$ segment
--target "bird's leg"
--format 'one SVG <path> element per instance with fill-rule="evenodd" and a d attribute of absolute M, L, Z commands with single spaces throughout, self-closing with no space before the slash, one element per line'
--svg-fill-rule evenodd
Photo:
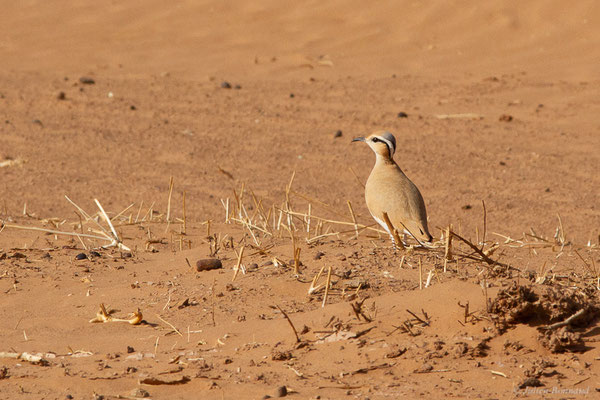
<path fill-rule="evenodd" d="M 392 242 L 394 252 L 396 253 L 398 250 L 398 246 L 397 248 L 396 242 L 393 235 L 391 234 L 390 233 L 390 238 Z"/>

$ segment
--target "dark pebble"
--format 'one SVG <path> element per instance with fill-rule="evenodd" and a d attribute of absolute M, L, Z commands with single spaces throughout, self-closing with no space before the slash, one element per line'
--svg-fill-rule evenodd
<path fill-rule="evenodd" d="M 222 267 L 222 262 L 218 259 L 201 259 L 196 262 L 196 268 L 198 272 L 212 270 L 217 269 L 221 269 Z"/>
<path fill-rule="evenodd" d="M 523 389 L 527 387 L 539 387 L 543 386 L 542 382 L 537 378 L 533 377 L 529 377 L 519 384 L 518 389 Z"/>
<path fill-rule="evenodd" d="M 462 205 L 462 209 L 466 210 L 470 210 L 472 207 L 472 206 L 468 204 L 463 206 Z"/>
<path fill-rule="evenodd" d="M 288 392 L 286 386 L 281 386 L 277 388 L 275 392 L 275 397 L 284 397 L 286 396 Z"/>
<path fill-rule="evenodd" d="M 545 191 L 545 192 L 549 192 L 552 190 L 550 188 L 546 188 Z"/>
<path fill-rule="evenodd" d="M 408 114 L 404 112 L 399 112 L 397 115 L 398 118 L 408 118 Z"/>
<path fill-rule="evenodd" d="M 121 257 L 124 258 L 130 258 L 132 257 L 132 253 L 128 252 L 124 252 L 126 253 L 121 253 Z"/>
<path fill-rule="evenodd" d="M 131 105 L 130 108 L 130 110 L 136 110 L 137 109 L 135 105 Z"/>
<path fill-rule="evenodd" d="M 292 98 L 296 97 L 295 96 L 294 93 L 290 93 L 289 97 Z"/>
<path fill-rule="evenodd" d="M 64 91 L 63 93 L 62 91 L 57 95 L 57 99 L 61 100 L 65 100 L 66 99 L 66 95 Z"/>
<path fill-rule="evenodd" d="M 82 84 L 89 84 L 87 85 L 95 84 L 95 80 L 94 79 L 90 77 L 87 77 L 83 76 L 85 77 L 80 77 L 79 80 Z"/>
<path fill-rule="evenodd" d="M 134 348 L 131 346 L 127 346 L 127 353 L 131 353 L 135 352 Z"/>
<path fill-rule="evenodd" d="M 318 260 L 322 258 L 322 257 L 326 254 L 320 251 L 319 251 L 315 254 L 314 259 L 317 260 Z"/>
<path fill-rule="evenodd" d="M 234 84 L 234 89 L 238 90 L 242 88 L 241 85 L 237 84 L 235 86 Z"/>
<path fill-rule="evenodd" d="M 67 397 L 65 398 L 70 400 L 74 398 L 72 395 L 68 394 L 65 396 Z"/>
<path fill-rule="evenodd" d="M 512 116 L 508 114 L 503 114 L 499 117 L 499 121 L 504 122 L 509 122 L 513 120 L 513 116 Z"/>
<path fill-rule="evenodd" d="M 501 161 L 498 163 L 502 166 L 505 166 L 506 164 L 506 162 L 502 161 Z"/>
<path fill-rule="evenodd" d="M 80 253 L 75 256 L 76 261 L 77 260 L 83 260 L 88 258 L 86 254 L 84 253 Z"/>
<path fill-rule="evenodd" d="M 97 257 L 101 257 L 101 254 L 99 252 L 95 251 L 91 251 L 90 254 L 92 256 Z"/>
<path fill-rule="evenodd" d="M 220 86 L 221 86 L 221 88 L 227 89 L 231 89 L 231 87 L 232 87 L 230 83 L 226 81 L 223 81 Z"/>
<path fill-rule="evenodd" d="M 249 265 L 246 268 L 247 272 L 251 272 L 259 270 L 258 269 L 258 264 L 254 263 Z"/>
<path fill-rule="evenodd" d="M 32 119 L 32 123 L 33 123 L 42 127 L 43 127 L 43 125 L 42 121 L 38 119 L 34 119 L 33 121 Z"/>
<path fill-rule="evenodd" d="M 341 130 L 337 130 L 334 134 L 334 138 L 342 137 L 343 134 Z"/>

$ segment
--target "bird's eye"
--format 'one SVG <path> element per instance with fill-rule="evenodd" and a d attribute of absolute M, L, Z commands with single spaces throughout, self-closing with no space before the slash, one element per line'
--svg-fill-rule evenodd
<path fill-rule="evenodd" d="M 372 143 L 373 141 L 375 143 L 381 141 L 376 137 L 372 139 Z"/>

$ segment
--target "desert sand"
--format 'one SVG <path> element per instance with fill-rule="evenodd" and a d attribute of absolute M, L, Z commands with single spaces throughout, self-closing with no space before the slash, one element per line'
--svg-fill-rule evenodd
<path fill-rule="evenodd" d="M 291 3 L 275 1 L 52 1 L 3 1 L 0 39 L 0 398 L 48 399 L 155 398 L 257 399 L 282 396 L 300 399 L 477 398 L 595 398 L 600 390 L 599 304 L 600 276 L 600 5 L 594 1 L 395 1 L 315 1 Z M 394 133 L 398 144 L 395 159 L 423 193 L 436 249 L 414 247 L 396 251 L 370 216 L 364 201 L 364 185 L 374 162 L 373 152 L 350 139 L 383 129 Z M 102 303 L 109 314 L 104 319 L 126 319 L 139 310 L 142 321 L 93 322 Z M 196 262 L 218 258 L 223 268 L 199 271 Z"/>

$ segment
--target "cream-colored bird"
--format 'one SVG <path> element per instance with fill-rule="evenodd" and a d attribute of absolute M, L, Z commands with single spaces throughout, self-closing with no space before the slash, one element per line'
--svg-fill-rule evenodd
<path fill-rule="evenodd" d="M 393 159 L 396 148 L 396 139 L 391 133 L 384 131 L 378 131 L 366 137 L 358 137 L 352 140 L 366 143 L 376 153 L 376 161 L 365 186 L 365 197 L 367 206 L 372 216 L 390 235 L 395 246 L 394 238 L 383 218 L 386 212 L 392 225 L 398 232 L 403 232 L 411 236 L 421 244 L 429 247 L 432 241 L 432 237 L 428 230 L 426 209 L 422 195 L 416 186 L 404 173 Z"/>

